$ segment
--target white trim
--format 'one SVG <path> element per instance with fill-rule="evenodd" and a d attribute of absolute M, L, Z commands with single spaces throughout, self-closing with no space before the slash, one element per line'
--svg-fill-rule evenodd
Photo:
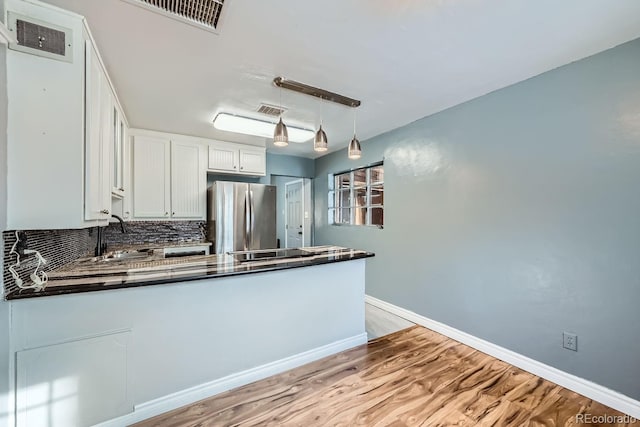
<path fill-rule="evenodd" d="M 287 186 L 300 183 L 301 187 L 301 192 L 300 196 L 301 200 L 301 217 L 303 222 L 302 233 L 302 242 L 301 247 L 305 247 L 305 237 L 304 230 L 305 228 L 304 223 L 305 217 L 304 219 L 305 208 L 304 204 L 305 198 L 304 179 L 300 178 L 285 183 L 285 210 L 284 214 L 285 230 L 285 243 L 284 247 L 288 248 L 288 197 Z"/>
<path fill-rule="evenodd" d="M 17 41 L 13 35 L 8 29 L 3 22 L 0 22 L 0 44 L 4 44 L 17 43 Z"/>
<path fill-rule="evenodd" d="M 135 406 L 132 413 L 97 424 L 96 427 L 118 427 L 135 423 L 235 388 L 297 367 L 366 343 L 367 339 L 366 332 L 307 351 L 218 379 L 187 389 L 176 392 Z"/>
<path fill-rule="evenodd" d="M 459 330 L 416 313 L 370 296 L 365 294 L 365 302 L 394 314 L 446 336 L 547 380 L 636 418 L 640 420 L 640 402 L 622 394 L 587 380 L 568 373 L 502 347 L 471 335 Z"/>

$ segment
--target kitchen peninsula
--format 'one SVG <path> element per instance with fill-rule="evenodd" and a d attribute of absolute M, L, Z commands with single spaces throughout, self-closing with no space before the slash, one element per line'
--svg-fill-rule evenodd
<path fill-rule="evenodd" d="M 315 247 L 298 256 L 279 258 L 228 254 L 186 257 L 179 259 L 136 261 L 98 270 L 80 268 L 81 262 L 52 274 L 49 285 L 39 293 L 13 295 L 11 322 L 12 345 L 10 350 L 16 365 L 17 415 L 20 425 L 37 425 L 42 414 L 32 407 L 42 399 L 42 384 L 48 384 L 52 391 L 66 398 L 48 397 L 42 411 L 53 415 L 59 425 L 123 425 L 132 423 L 237 386 L 251 382 L 366 342 L 364 319 L 365 261 L 372 253 L 336 247 Z"/>

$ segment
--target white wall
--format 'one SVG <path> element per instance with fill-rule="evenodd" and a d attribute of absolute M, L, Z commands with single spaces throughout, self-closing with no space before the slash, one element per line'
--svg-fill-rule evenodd
<path fill-rule="evenodd" d="M 7 196 L 7 102 L 6 79 L 6 45 L 0 42 L 0 231 L 6 230 Z M 0 297 L 0 427 L 8 426 L 8 417 L 9 405 L 8 401 L 9 385 L 9 305 Z M 4 287 L 2 281 L 2 277 L 0 274 L 0 295 L 3 291 Z M 3 246 L 4 242 L 0 238 L 0 253 L 3 253 Z M 2 261 L 3 257 L 0 255 L 0 272 L 4 267 Z M 4 10 L 4 1 L 0 2 L 0 11 Z"/>
<path fill-rule="evenodd" d="M 69 400 L 58 402 L 53 398 L 47 413 L 56 414 L 67 411 L 74 401 L 78 402 L 78 419 L 97 421 L 105 409 L 95 404 L 97 395 L 107 395 L 108 402 L 131 402 L 139 408 L 150 401 L 224 378 L 245 371 L 338 342 L 356 340 L 351 346 L 366 342 L 364 323 L 364 271 L 366 259 L 231 277 L 127 289 L 12 301 L 12 351 L 28 357 L 31 351 L 40 354 L 60 354 L 57 349 L 67 345 L 62 362 L 74 357 L 80 360 L 74 366 L 61 368 L 59 363 L 52 364 L 50 369 L 42 364 L 51 362 L 49 357 L 40 359 L 26 373 L 18 373 L 18 395 L 23 395 L 41 384 L 56 384 L 66 379 L 78 385 Z M 101 361 L 104 349 L 118 355 L 118 343 L 92 351 L 88 338 L 112 335 L 119 331 L 132 331 L 125 353 L 128 360 Z M 127 396 L 94 380 L 96 370 L 106 372 L 108 379 L 131 377 Z M 75 349 L 82 352 L 83 357 L 74 356 Z M 56 422 L 46 427 L 67 426 Z"/>

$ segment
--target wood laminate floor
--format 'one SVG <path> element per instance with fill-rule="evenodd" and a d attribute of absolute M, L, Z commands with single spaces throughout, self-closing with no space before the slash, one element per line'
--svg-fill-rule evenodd
<path fill-rule="evenodd" d="M 575 416 L 581 414 L 621 416 L 623 414 L 420 326 L 415 326 L 374 340 L 369 343 L 257 382 L 233 390 L 136 424 L 137 427 L 164 426 L 168 427 L 253 426 L 390 426 L 395 427 L 418 426 L 579 426 Z"/>

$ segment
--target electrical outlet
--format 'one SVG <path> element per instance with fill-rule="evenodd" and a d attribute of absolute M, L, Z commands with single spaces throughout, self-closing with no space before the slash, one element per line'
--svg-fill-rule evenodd
<path fill-rule="evenodd" d="M 577 334 L 567 332 L 563 332 L 563 347 L 568 350 L 577 351 L 577 342 L 578 338 Z"/>

